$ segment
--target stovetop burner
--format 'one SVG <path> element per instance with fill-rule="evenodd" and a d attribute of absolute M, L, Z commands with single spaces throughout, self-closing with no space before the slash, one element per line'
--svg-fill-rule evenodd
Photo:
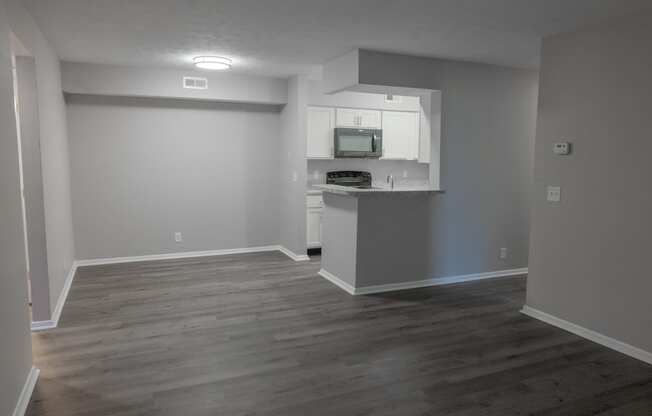
<path fill-rule="evenodd" d="M 326 183 L 336 185 L 354 187 L 362 189 L 367 189 L 372 187 L 372 177 L 369 172 L 361 171 L 332 171 L 327 173 Z"/>

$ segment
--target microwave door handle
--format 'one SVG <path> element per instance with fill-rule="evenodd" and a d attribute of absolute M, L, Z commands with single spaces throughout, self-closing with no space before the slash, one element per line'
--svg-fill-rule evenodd
<path fill-rule="evenodd" d="M 375 153 L 376 151 L 376 135 L 374 132 L 371 137 L 372 142 L 371 143 L 371 147 L 372 153 Z"/>

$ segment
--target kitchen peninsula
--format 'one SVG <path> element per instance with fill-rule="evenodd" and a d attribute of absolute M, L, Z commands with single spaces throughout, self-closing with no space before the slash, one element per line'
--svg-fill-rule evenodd
<path fill-rule="evenodd" d="M 324 212 L 322 227 L 322 251 L 320 275 L 351 294 L 362 294 L 397 289 L 408 283 L 426 279 L 430 251 L 429 232 L 433 195 L 441 191 L 422 186 L 404 187 L 375 186 L 361 188 L 329 184 L 314 186 L 323 191 Z"/>

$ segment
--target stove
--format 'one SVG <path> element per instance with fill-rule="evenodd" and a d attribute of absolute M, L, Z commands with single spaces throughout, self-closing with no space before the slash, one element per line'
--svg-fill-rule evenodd
<path fill-rule="evenodd" d="M 332 171 L 327 173 L 326 183 L 328 184 L 352 187 L 364 189 L 371 188 L 372 186 L 372 177 L 369 172 L 359 171 Z"/>

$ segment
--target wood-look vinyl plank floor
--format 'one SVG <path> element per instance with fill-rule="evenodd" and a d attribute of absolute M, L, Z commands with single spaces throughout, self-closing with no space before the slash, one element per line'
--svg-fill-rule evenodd
<path fill-rule="evenodd" d="M 365 296 L 352 297 L 317 275 L 319 259 L 297 264 L 280 253 L 251 254 L 86 267 L 78 270 L 57 330 L 33 334 L 35 361 L 41 372 L 27 416 L 92 416 L 325 415 L 448 415 L 455 416 L 488 415 L 652 416 L 652 366 L 648 365 L 518 313 L 525 296 L 525 277 L 515 277 Z"/>

